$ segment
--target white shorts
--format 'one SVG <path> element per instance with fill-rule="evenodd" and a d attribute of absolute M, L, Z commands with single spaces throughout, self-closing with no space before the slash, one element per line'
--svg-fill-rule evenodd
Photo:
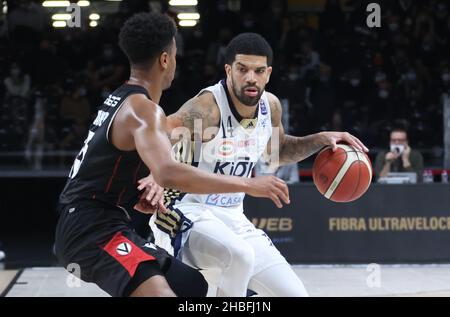
<path fill-rule="evenodd" d="M 165 249 L 172 254 L 177 253 L 178 257 L 183 254 L 182 249 L 188 238 L 191 231 L 201 230 L 202 226 L 196 224 L 202 222 L 214 222 L 214 227 L 218 230 L 208 230 L 208 235 L 216 235 L 216 239 L 223 240 L 223 234 L 229 234 L 230 231 L 251 245 L 255 254 L 254 275 L 269 267 L 280 264 L 287 264 L 286 260 L 281 254 L 264 231 L 255 227 L 247 218 L 242 211 L 230 210 L 229 208 L 190 203 L 188 204 L 178 204 L 174 206 L 183 213 L 183 215 L 193 222 L 192 228 L 182 234 L 180 248 L 179 250 L 174 250 L 173 241 L 168 234 L 160 230 L 154 223 L 156 217 L 154 214 L 149 222 L 155 238 L 155 244 Z M 221 226 L 226 226 L 229 230 L 220 230 Z M 180 259 L 190 265 L 185 259 Z"/>

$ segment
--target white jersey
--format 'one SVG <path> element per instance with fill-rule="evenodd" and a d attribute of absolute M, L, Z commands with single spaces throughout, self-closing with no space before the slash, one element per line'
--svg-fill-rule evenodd
<path fill-rule="evenodd" d="M 235 105 L 230 105 L 231 99 L 226 89 L 226 84 L 224 80 L 215 85 L 204 89 L 200 93 L 207 91 L 212 92 L 219 108 L 221 117 L 219 130 L 213 139 L 207 142 L 201 143 L 201 151 L 196 150 L 193 160 L 193 165 L 205 171 L 218 174 L 229 175 L 244 177 L 250 177 L 253 169 L 265 150 L 272 133 L 271 116 L 270 107 L 266 92 L 263 92 L 258 105 L 256 119 L 252 121 L 251 125 L 255 125 L 254 127 L 250 126 L 245 129 L 237 119 L 237 110 L 233 109 Z M 219 207 L 226 207 L 228 212 L 234 210 L 239 212 L 243 212 L 243 200 L 246 193 L 228 193 L 226 194 L 182 194 L 174 201 L 174 205 L 195 203 Z"/>
<path fill-rule="evenodd" d="M 166 202 L 169 202 L 169 214 L 156 213 L 151 217 L 150 224 L 155 239 L 155 243 L 183 261 L 195 267 L 207 268 L 209 264 L 197 262 L 192 258 L 197 251 L 209 255 L 214 254 L 216 235 L 224 241 L 242 241 L 253 248 L 255 253 L 255 260 L 252 274 L 256 274 L 271 266 L 287 262 L 264 232 L 253 225 L 244 214 L 243 207 L 244 193 L 208 194 L 190 194 L 167 190 L 165 194 Z M 251 121 L 253 128 L 244 128 L 239 120 L 239 115 L 233 105 L 224 81 L 207 88 L 200 92 L 208 91 L 212 93 L 220 111 L 220 123 L 219 130 L 215 129 L 215 135 L 212 140 L 202 143 L 192 149 L 192 142 L 181 142 L 173 147 L 178 159 L 188 162 L 206 172 L 243 177 L 251 177 L 252 171 L 256 164 L 263 154 L 272 135 L 272 126 L 269 99 L 264 91 L 258 103 L 256 118 L 245 123 L 247 127 Z M 204 237 L 202 247 L 194 242 L 194 249 L 185 248 L 186 242 L 192 232 L 196 232 Z M 208 232 L 214 232 L 213 236 L 207 238 Z M 231 232 L 232 236 L 224 236 Z"/>

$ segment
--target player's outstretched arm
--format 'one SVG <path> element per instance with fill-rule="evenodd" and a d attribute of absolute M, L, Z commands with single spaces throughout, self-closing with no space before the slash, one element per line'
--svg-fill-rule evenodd
<path fill-rule="evenodd" d="M 289 197 L 287 185 L 281 180 L 273 176 L 269 176 L 251 179 L 231 176 L 218 175 L 206 172 L 188 165 L 176 162 L 172 155 L 171 145 L 166 133 L 167 129 L 167 120 L 161 108 L 149 100 L 142 98 L 134 98 L 130 103 L 125 116 L 126 126 L 132 136 L 139 155 L 152 172 L 155 181 L 162 186 L 176 189 L 185 192 L 204 194 L 209 193 L 220 193 L 243 192 L 253 196 L 271 198 L 278 207 L 282 207 L 281 200 L 289 204 Z"/>
<path fill-rule="evenodd" d="M 278 142 L 273 142 L 277 140 L 270 140 L 268 144 L 268 152 L 270 156 L 274 151 L 278 151 L 279 159 L 279 165 L 284 165 L 298 162 L 307 158 L 326 146 L 332 146 L 335 151 L 337 148 L 337 143 L 342 142 L 347 143 L 364 152 L 368 152 L 367 147 L 356 137 L 346 132 L 322 132 L 302 137 L 297 137 L 285 134 L 281 120 L 282 114 L 282 109 L 280 101 L 275 95 L 268 93 L 271 108 L 272 122 L 272 126 L 278 130 Z"/>

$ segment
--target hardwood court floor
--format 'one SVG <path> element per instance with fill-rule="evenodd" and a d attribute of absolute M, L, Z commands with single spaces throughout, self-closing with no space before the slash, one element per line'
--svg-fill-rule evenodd
<path fill-rule="evenodd" d="M 0 295 L 7 291 L 8 285 L 9 287 L 18 273 L 18 271 L 16 270 L 0 270 Z"/>
<path fill-rule="evenodd" d="M 293 268 L 303 281 L 310 295 L 328 297 L 395 296 L 408 297 L 412 296 L 427 297 L 433 296 L 450 297 L 450 264 L 442 264 L 440 265 L 382 265 L 376 276 L 372 275 L 374 270 L 367 270 L 367 265 L 294 265 Z M 6 295 L 8 297 L 75 297 L 84 296 L 88 297 L 109 296 L 95 285 L 76 281 L 61 268 L 57 267 L 49 267 L 47 268 L 29 268 L 22 271 L 15 282 L 14 281 L 17 271 L 0 271 L 0 293 L 12 282 Z"/>

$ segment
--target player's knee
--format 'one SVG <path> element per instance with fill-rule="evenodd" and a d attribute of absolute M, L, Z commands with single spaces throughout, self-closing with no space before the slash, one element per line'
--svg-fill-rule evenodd
<path fill-rule="evenodd" d="M 250 271 L 253 270 L 255 259 L 255 254 L 253 249 L 248 243 L 244 242 L 245 243 L 237 243 L 233 245 L 229 246 L 229 251 L 231 255 L 231 265 L 234 265 L 240 267 L 240 269 L 244 270 L 246 269 Z"/>
<path fill-rule="evenodd" d="M 282 290 L 278 296 L 287 297 L 307 297 L 309 296 L 302 282 L 298 283 L 291 283 L 291 285 L 288 284 L 285 289 Z"/>
<path fill-rule="evenodd" d="M 197 275 L 195 281 L 191 286 L 189 297 L 206 297 L 208 290 L 208 284 L 206 280 L 203 275 L 199 272 L 197 270 L 196 275 Z"/>
<path fill-rule="evenodd" d="M 187 265 L 176 260 L 173 260 L 168 270 L 165 275 L 169 285 L 176 294 L 181 297 L 205 297 L 207 293 L 208 289 L 208 284 L 203 275 L 197 270 Z"/>
<path fill-rule="evenodd" d="M 162 277 L 153 277 L 139 285 L 135 290 L 131 292 L 128 296 L 133 297 L 175 297 L 176 295 L 167 283 Z"/>
<path fill-rule="evenodd" d="M 163 287 L 165 288 L 160 288 L 153 291 L 151 297 L 176 297 L 176 295 L 172 290 L 170 287 Z"/>

